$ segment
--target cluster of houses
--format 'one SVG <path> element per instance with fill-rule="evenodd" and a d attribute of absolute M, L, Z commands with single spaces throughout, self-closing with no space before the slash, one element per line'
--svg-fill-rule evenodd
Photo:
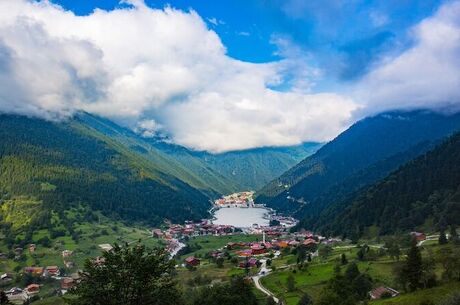
<path fill-rule="evenodd" d="M 251 268 L 257 266 L 259 261 L 258 258 L 272 252 L 277 253 L 281 250 L 288 248 L 293 248 L 301 246 L 305 246 L 309 252 L 314 253 L 317 249 L 318 243 L 329 243 L 342 241 L 338 239 L 330 240 L 320 236 L 316 236 L 309 232 L 304 232 L 286 236 L 286 238 L 276 238 L 266 242 L 266 235 L 263 231 L 263 237 L 261 242 L 230 242 L 225 246 L 225 250 L 232 251 L 236 256 L 240 258 L 239 267 L 244 268 L 250 267 Z M 200 259 L 193 256 L 191 256 L 186 258 L 184 262 L 186 266 L 195 267 L 200 264 Z M 211 252 L 209 256 L 216 258 L 220 257 L 224 255 L 224 250 L 222 249 Z"/>
<path fill-rule="evenodd" d="M 235 233 L 235 227 L 228 225 L 220 225 L 212 224 L 209 220 L 205 219 L 200 222 L 196 223 L 188 221 L 184 225 L 167 223 L 168 228 L 164 230 L 160 229 L 153 229 L 151 234 L 155 237 L 160 238 L 167 240 L 172 239 L 179 239 L 179 238 L 204 235 L 226 235 L 230 234 Z"/>
<path fill-rule="evenodd" d="M 246 192 L 241 192 L 228 195 L 214 201 L 215 206 L 218 207 L 247 207 L 254 206 L 254 203 L 253 198 L 254 192 L 250 191 Z"/>
<path fill-rule="evenodd" d="M 55 279 L 60 281 L 60 290 L 63 295 L 76 284 L 79 279 L 79 274 L 74 274 L 69 277 L 60 277 L 60 270 L 58 266 L 37 267 L 33 266 L 31 267 L 26 267 L 23 269 L 23 273 L 32 275 L 35 277 L 51 277 Z M 39 293 L 41 285 L 40 284 L 32 283 L 23 289 L 18 287 L 14 287 L 4 292 L 11 303 L 15 304 L 23 304 L 27 302 L 33 296 Z M 2 284 L 7 284 L 13 281 L 13 275 L 5 273 L 0 276 L 0 280 Z"/>

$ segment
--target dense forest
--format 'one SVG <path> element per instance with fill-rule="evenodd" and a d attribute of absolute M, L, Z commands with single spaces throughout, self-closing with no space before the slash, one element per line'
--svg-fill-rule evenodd
<path fill-rule="evenodd" d="M 95 131 L 73 121 L 57 123 L 23 117 L 1 115 L 0 120 L 0 177 L 1 215 L 6 220 L 29 223 L 35 218 L 45 222 L 48 217 L 42 216 L 51 211 L 58 211 L 82 204 L 117 218 L 142 221 L 150 223 L 158 223 L 166 218 L 176 221 L 204 217 L 209 204 L 208 198 L 199 191 L 178 179 L 144 165 L 145 161 L 137 155 L 102 140 L 103 136 Z M 31 206 L 35 206 L 33 217 L 28 217 Z"/>
<path fill-rule="evenodd" d="M 308 218 L 304 220 L 303 225 L 317 229 L 325 233 L 336 235 L 341 234 L 348 236 L 361 236 L 371 227 L 381 235 L 387 235 L 402 231 L 412 230 L 425 226 L 434 229 L 445 230 L 447 226 L 460 224 L 460 133 L 457 133 L 433 150 L 411 161 L 381 181 L 364 190 L 357 193 L 353 198 L 331 205 L 315 220 Z"/>
<path fill-rule="evenodd" d="M 460 129 L 460 114 L 451 115 L 435 113 L 428 111 L 414 111 L 410 112 L 398 112 L 386 113 L 364 119 L 356 123 L 322 148 L 267 185 L 258 192 L 256 202 L 264 203 L 279 210 L 294 213 L 299 217 L 310 215 L 314 216 L 331 203 L 345 199 L 358 190 L 383 178 L 403 164 L 432 148 L 443 139 Z"/>

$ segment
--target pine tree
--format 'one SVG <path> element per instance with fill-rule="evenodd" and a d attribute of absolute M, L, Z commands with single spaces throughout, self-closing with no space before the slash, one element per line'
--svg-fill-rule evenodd
<path fill-rule="evenodd" d="M 422 277 L 422 259 L 421 255 L 420 250 L 417 245 L 416 239 L 414 238 L 410 249 L 407 256 L 405 268 L 405 272 L 407 276 L 407 280 L 409 285 L 409 290 L 413 291 L 420 287 L 420 281 Z"/>
<path fill-rule="evenodd" d="M 313 302 L 311 298 L 308 294 L 304 294 L 297 304 L 298 305 L 313 305 Z"/>
<path fill-rule="evenodd" d="M 448 241 L 444 230 L 441 230 L 440 235 L 438 241 L 440 245 L 447 244 Z"/>
<path fill-rule="evenodd" d="M 450 235 L 449 242 L 453 243 L 454 244 L 458 244 L 460 243 L 459 239 L 456 229 L 457 228 L 453 225 L 451 225 L 450 228 Z"/>
<path fill-rule="evenodd" d="M 120 247 L 116 244 L 113 250 L 102 255 L 105 260 L 103 264 L 97 264 L 89 260 L 85 264 L 81 282 L 70 293 L 74 296 L 68 300 L 71 305 L 116 305 L 120 304 L 133 305 L 145 304 L 158 305 L 174 305 L 181 304 L 181 295 L 172 277 L 174 265 L 166 251 L 159 249 L 152 251 L 147 251 L 144 246 L 140 245 Z"/>
<path fill-rule="evenodd" d="M 289 292 L 293 292 L 295 289 L 295 284 L 296 286 L 295 280 L 292 274 L 290 274 L 287 279 L 287 288 Z"/>
<path fill-rule="evenodd" d="M 346 257 L 345 253 L 342 253 L 341 258 L 341 263 L 342 265 L 346 265 L 348 262 L 347 258 Z"/>

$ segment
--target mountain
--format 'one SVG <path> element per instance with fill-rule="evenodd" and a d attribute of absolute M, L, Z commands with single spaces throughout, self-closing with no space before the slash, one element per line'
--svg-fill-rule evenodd
<path fill-rule="evenodd" d="M 319 143 L 305 143 L 296 146 L 282 147 L 267 147 L 238 151 L 215 154 L 199 151 L 193 151 L 178 145 L 168 143 L 161 139 L 160 140 L 150 139 L 151 143 L 160 150 L 191 169 L 195 172 L 201 171 L 194 166 L 198 165 L 202 168 L 208 168 L 221 175 L 231 182 L 226 184 L 234 190 L 254 190 L 258 189 L 296 164 L 306 157 L 314 153 L 323 145 Z"/>
<path fill-rule="evenodd" d="M 361 120 L 310 156 L 261 189 L 257 194 L 256 201 L 286 212 L 295 213 L 298 217 L 310 216 L 313 220 L 321 210 L 334 202 L 343 200 L 360 189 L 383 178 L 401 165 L 427 151 L 444 138 L 460 129 L 460 114 L 442 114 L 429 111 L 420 110 L 407 112 L 390 112 L 381 114 Z"/>
<path fill-rule="evenodd" d="M 106 140 L 117 144 L 119 148 L 128 150 L 142 156 L 148 164 L 148 166 L 153 166 L 158 170 L 172 176 L 176 177 L 202 192 L 211 198 L 219 197 L 222 194 L 227 194 L 239 190 L 239 186 L 230 179 L 216 172 L 206 164 L 199 159 L 193 156 L 191 151 L 181 146 L 161 142 L 155 139 L 141 137 L 141 136 L 129 129 L 121 126 L 107 119 L 85 113 L 81 113 L 75 117 L 75 121 L 86 127 L 96 131 L 99 134 L 103 135 Z"/>
<path fill-rule="evenodd" d="M 128 147 L 114 137 L 110 137 L 83 123 L 82 117 L 63 122 L 50 122 L 38 119 L 7 115 L 0 115 L 0 215 L 7 220 L 14 220 L 18 226 L 38 222 L 46 224 L 53 212 L 59 213 L 72 207 L 86 206 L 120 219 L 158 223 L 166 218 L 176 221 L 206 217 L 209 206 L 209 198 L 205 193 L 187 183 L 192 180 L 182 168 L 176 166 L 160 154 L 149 150 L 149 156 Z M 157 158 L 158 162 L 152 162 L 153 158 Z"/>
<path fill-rule="evenodd" d="M 3 202 L 0 217 L 14 219 L 25 228 L 29 222 L 40 222 L 46 225 L 46 219 L 52 211 L 60 212 L 81 205 L 113 217 L 128 220 L 148 222 L 156 224 L 166 218 L 179 222 L 189 219 L 206 217 L 210 200 L 243 189 L 252 189 L 288 168 L 315 148 L 319 144 L 307 144 L 295 147 L 262 149 L 216 155 L 193 151 L 181 146 L 154 139 L 144 137 L 107 119 L 86 113 L 79 113 L 67 121 L 53 122 L 13 115 L 0 115 L 0 198 Z M 239 179 L 234 179 L 234 171 Z M 245 174 L 246 168 L 251 174 Z"/>
<path fill-rule="evenodd" d="M 383 235 L 403 230 L 413 230 L 423 227 L 430 229 L 460 224 L 460 134 L 459 132 L 431 151 L 409 162 L 379 182 L 359 192 L 350 199 L 335 205 L 331 206 L 322 213 L 316 222 L 314 228 L 324 232 L 349 236 L 359 236 L 371 232 Z"/>

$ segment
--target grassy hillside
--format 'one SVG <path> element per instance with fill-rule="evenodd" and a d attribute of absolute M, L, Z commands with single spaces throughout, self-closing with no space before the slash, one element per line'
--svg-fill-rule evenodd
<path fill-rule="evenodd" d="M 80 204 L 84 204 L 107 215 L 119 218 L 158 223 L 165 217 L 177 221 L 205 216 L 208 205 L 208 198 L 201 192 L 176 177 L 162 171 L 152 162 L 127 149 L 124 145 L 76 122 L 55 123 L 22 117 L 1 115 L 0 120 L 0 191 L 2 203 L 1 210 L 5 220 L 12 221 L 14 227 L 35 221 L 42 225 L 46 224 L 46 214 L 50 211 L 61 211 Z M 42 206 L 37 215 L 27 212 L 33 204 Z"/>

